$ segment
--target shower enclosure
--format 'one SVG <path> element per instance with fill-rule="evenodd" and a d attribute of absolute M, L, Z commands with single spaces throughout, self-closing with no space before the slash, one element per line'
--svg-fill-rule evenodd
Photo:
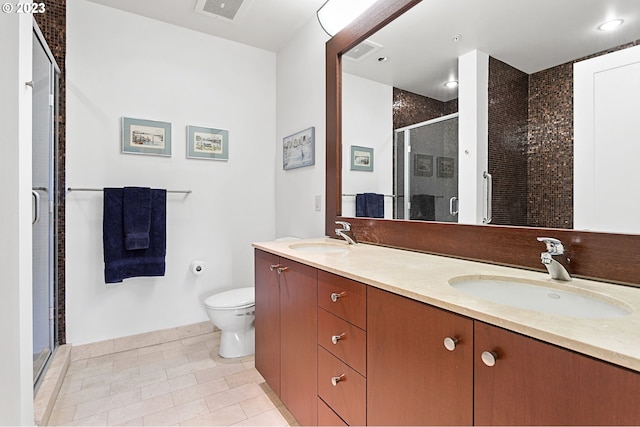
<path fill-rule="evenodd" d="M 458 113 L 448 115 L 395 130 L 394 140 L 395 162 L 394 184 L 395 204 L 395 218 L 430 221 L 457 222 L 458 206 Z"/>
<path fill-rule="evenodd" d="M 32 113 L 32 266 L 33 320 L 33 380 L 36 385 L 57 344 L 57 337 L 55 300 L 57 284 L 56 218 L 57 204 L 56 196 L 57 192 L 56 172 L 57 146 L 57 102 L 59 69 L 39 29 L 34 25 L 33 40 Z"/>

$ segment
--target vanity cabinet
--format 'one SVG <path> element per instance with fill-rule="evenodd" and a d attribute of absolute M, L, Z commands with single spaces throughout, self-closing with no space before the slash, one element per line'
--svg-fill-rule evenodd
<path fill-rule="evenodd" d="M 318 269 L 256 249 L 255 254 L 255 341 L 256 345 L 255 364 L 257 369 L 301 425 L 317 425 L 317 279 Z"/>
<path fill-rule="evenodd" d="M 367 421 L 369 425 L 471 425 L 473 421 L 473 320 L 385 291 L 370 287 L 367 296 Z M 451 352 L 444 345 L 444 338 L 450 338 Z"/>
<path fill-rule="evenodd" d="M 640 374 L 632 371 L 481 322 L 475 320 L 474 337 L 474 425 L 640 425 Z M 490 363 L 495 360 L 494 366 L 487 366 L 483 361 L 483 352 L 493 353 L 484 357 Z"/>

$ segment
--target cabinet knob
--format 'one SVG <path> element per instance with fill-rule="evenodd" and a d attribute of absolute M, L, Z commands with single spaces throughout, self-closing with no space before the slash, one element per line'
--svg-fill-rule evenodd
<path fill-rule="evenodd" d="M 339 335 L 333 335 L 331 339 L 331 340 L 334 345 L 339 343 L 338 342 L 342 339 L 345 338 L 346 334 L 347 333 L 343 333 Z"/>
<path fill-rule="evenodd" d="M 331 294 L 331 299 L 333 302 L 337 302 L 338 300 L 346 295 L 346 292 L 335 293 L 335 292 Z"/>
<path fill-rule="evenodd" d="M 481 354 L 481 359 L 484 364 L 489 367 L 493 367 L 496 363 L 498 357 L 497 353 L 493 352 L 485 351 Z"/>
<path fill-rule="evenodd" d="M 339 382 L 340 382 L 346 379 L 345 374 L 341 374 L 340 376 L 334 377 L 331 378 L 331 382 L 333 386 L 337 386 Z"/>
<path fill-rule="evenodd" d="M 280 274 L 288 270 L 288 267 L 283 267 L 279 266 L 277 269 L 277 273 Z"/>
<path fill-rule="evenodd" d="M 444 347 L 449 351 L 454 351 L 459 341 L 457 338 L 453 337 L 446 337 L 444 340 Z"/>
<path fill-rule="evenodd" d="M 280 267 L 280 264 L 274 264 L 269 266 L 270 271 L 273 271 Z"/>

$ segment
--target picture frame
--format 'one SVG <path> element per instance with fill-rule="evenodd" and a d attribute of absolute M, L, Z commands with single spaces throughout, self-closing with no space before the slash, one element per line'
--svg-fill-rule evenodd
<path fill-rule="evenodd" d="M 188 125 L 187 128 L 187 158 L 224 161 L 228 161 L 229 157 L 229 131 L 225 129 L 212 128 Z"/>
<path fill-rule="evenodd" d="M 139 154 L 171 157 L 171 148 L 172 142 L 171 133 L 171 123 L 157 121 L 123 117 L 122 120 L 122 153 L 129 154 Z"/>
<path fill-rule="evenodd" d="M 414 154 L 414 176 L 433 177 L 433 156 L 424 154 Z"/>
<path fill-rule="evenodd" d="M 288 170 L 315 165 L 315 127 L 308 128 L 283 138 L 283 170 Z"/>
<path fill-rule="evenodd" d="M 437 157 L 437 177 L 442 178 L 453 178 L 455 171 L 455 159 L 448 157 Z"/>
<path fill-rule="evenodd" d="M 369 147 L 353 146 L 350 147 L 351 151 L 351 170 L 360 171 L 366 171 L 373 172 L 374 149 Z"/>

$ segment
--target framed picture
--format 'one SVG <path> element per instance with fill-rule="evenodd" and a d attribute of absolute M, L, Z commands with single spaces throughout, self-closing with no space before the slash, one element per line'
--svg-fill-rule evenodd
<path fill-rule="evenodd" d="M 283 138 L 283 169 L 287 170 L 314 165 L 315 163 L 315 127 L 312 127 Z"/>
<path fill-rule="evenodd" d="M 446 178 L 454 178 L 454 169 L 455 161 L 453 158 L 445 157 L 437 157 L 437 177 Z"/>
<path fill-rule="evenodd" d="M 214 160 L 228 161 L 229 155 L 229 131 L 224 129 L 220 129 L 192 126 L 187 126 L 187 158 L 205 159 Z"/>
<path fill-rule="evenodd" d="M 164 156 L 171 156 L 171 123 L 122 117 L 122 152 L 129 154 L 140 154 Z"/>
<path fill-rule="evenodd" d="M 368 171 L 373 171 L 373 148 L 364 147 L 356 146 L 351 146 L 351 170 Z"/>
<path fill-rule="evenodd" d="M 414 154 L 414 176 L 422 176 L 429 177 L 433 176 L 433 155 L 418 154 Z"/>

